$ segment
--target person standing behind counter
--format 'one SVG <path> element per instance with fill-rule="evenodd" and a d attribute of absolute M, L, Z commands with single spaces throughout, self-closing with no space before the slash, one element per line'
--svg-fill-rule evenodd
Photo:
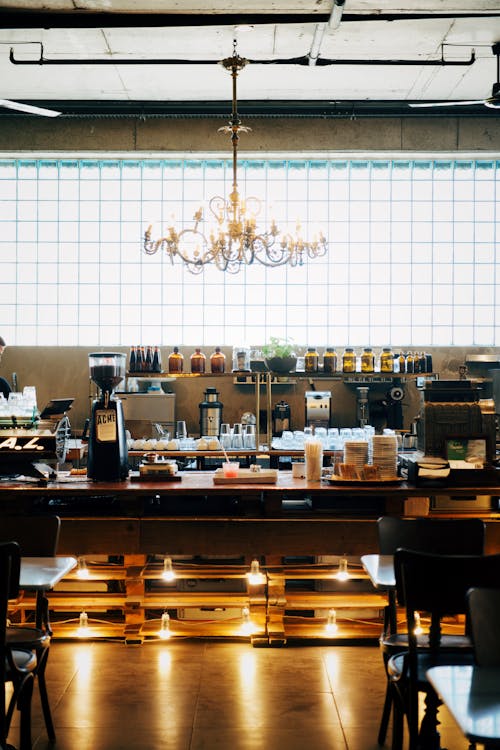
<path fill-rule="evenodd" d="M 4 396 L 7 399 L 11 391 L 11 387 L 6 379 L 0 376 L 0 391 Z M 6 343 L 4 339 L 0 335 L 0 361 L 4 351 L 6 347 Z"/>

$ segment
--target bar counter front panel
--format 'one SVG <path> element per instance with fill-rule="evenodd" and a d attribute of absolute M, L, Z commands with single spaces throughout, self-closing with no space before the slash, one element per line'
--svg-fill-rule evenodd
<path fill-rule="evenodd" d="M 325 628 L 320 616 L 335 606 L 337 613 L 365 607 L 371 612 L 383 609 L 384 597 L 367 590 L 364 573 L 356 569 L 349 584 L 340 592 L 330 586 L 336 568 L 316 563 L 324 556 L 356 557 L 377 551 L 376 519 L 384 513 L 404 515 L 407 499 L 423 497 L 432 492 L 405 483 L 346 486 L 293 478 L 290 472 L 279 472 L 277 484 L 214 485 L 212 472 L 185 472 L 178 481 L 89 482 L 76 477 L 44 486 L 3 481 L 0 486 L 0 514 L 56 513 L 62 520 L 59 554 L 81 557 L 94 555 L 120 559 L 120 565 L 111 567 L 105 563 L 91 568 L 90 580 L 109 585 L 111 579 L 120 580 L 121 592 L 115 595 L 54 592 L 51 596 L 51 608 L 63 612 L 106 607 L 123 611 L 123 621 L 92 629 L 91 636 L 124 636 L 126 641 L 140 642 L 156 632 L 147 624 L 148 609 L 160 606 L 177 612 L 179 601 L 186 607 L 203 607 L 208 611 L 234 604 L 235 594 L 191 593 L 191 599 L 174 594 L 151 593 L 148 582 L 161 578 L 157 560 L 165 555 L 208 558 L 203 567 L 185 568 L 183 577 L 191 580 L 236 578 L 248 589 L 237 603 L 246 602 L 256 629 L 251 638 L 254 643 L 284 643 L 289 637 L 324 637 Z M 500 515 L 486 511 L 461 513 L 457 502 L 457 512 L 438 513 L 442 516 L 479 515 L 487 525 L 486 552 L 500 552 Z M 189 635 L 235 635 L 235 629 L 223 620 L 188 625 Z M 265 587 L 246 586 L 246 572 L 253 557 L 259 559 L 267 577 Z M 448 490 L 456 498 L 474 495 L 500 495 L 500 486 L 454 487 Z M 345 637 L 379 637 L 380 619 L 376 617 L 372 627 L 342 628 Z M 243 564 L 228 565 L 210 564 L 210 558 L 231 557 Z M 67 637 L 69 630 L 58 625 L 54 615 L 54 634 Z M 308 619 L 288 615 L 291 610 L 315 615 Z M 176 624 L 172 632 L 186 635 L 186 624 Z M 297 586 L 297 581 L 309 581 L 302 592 Z M 310 581 L 321 581 L 312 591 Z M 431 491 L 444 495 L 445 487 Z"/>

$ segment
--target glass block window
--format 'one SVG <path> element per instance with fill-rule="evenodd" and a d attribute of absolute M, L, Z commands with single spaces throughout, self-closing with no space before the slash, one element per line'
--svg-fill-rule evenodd
<path fill-rule="evenodd" d="M 241 193 L 262 199 L 261 222 L 267 226 L 273 216 L 282 227 L 301 220 L 305 237 L 322 228 L 330 243 L 327 255 L 298 267 L 267 268 L 254 264 L 233 275 L 208 267 L 198 276 L 191 275 L 181 263 L 172 263 L 163 253 L 147 257 L 141 250 L 143 232 L 151 223 L 156 237 L 176 218 L 177 227 L 191 226 L 195 211 L 215 195 L 227 196 L 231 189 L 231 162 L 223 159 L 32 159 L 0 159 L 0 332 L 11 345 L 126 345 L 143 341 L 167 345 L 260 344 L 273 336 L 288 337 L 298 344 L 398 346 L 500 345 L 500 305 L 497 293 L 500 270 L 497 262 L 500 161 L 461 159 L 242 160 L 238 168 Z"/>

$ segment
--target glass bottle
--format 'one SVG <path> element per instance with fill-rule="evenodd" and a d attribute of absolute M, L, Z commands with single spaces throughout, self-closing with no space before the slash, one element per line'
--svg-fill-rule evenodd
<path fill-rule="evenodd" d="M 399 361 L 399 373 L 405 373 L 406 371 L 406 359 L 404 353 L 400 352 L 398 357 Z"/>
<path fill-rule="evenodd" d="M 337 370 L 337 354 L 333 347 L 328 347 L 325 352 L 323 356 L 323 371 L 326 373 L 335 373 Z"/>
<path fill-rule="evenodd" d="M 196 348 L 194 353 L 190 356 L 191 372 L 194 373 L 205 373 L 206 359 L 205 355 L 202 353 L 200 348 Z"/>
<path fill-rule="evenodd" d="M 221 351 L 220 347 L 216 347 L 210 358 L 211 373 L 225 373 L 225 355 Z"/>
<path fill-rule="evenodd" d="M 174 347 L 173 352 L 169 355 L 168 362 L 168 369 L 169 373 L 183 373 L 183 355 L 179 351 L 179 347 Z"/>
<path fill-rule="evenodd" d="M 419 372 L 422 373 L 426 373 L 427 371 L 427 361 L 426 356 L 424 352 L 419 353 Z"/>
<path fill-rule="evenodd" d="M 366 373 L 373 373 L 375 369 L 375 359 L 374 354 L 372 348 L 364 348 L 363 352 L 361 356 L 361 372 Z"/>
<path fill-rule="evenodd" d="M 344 352 L 342 356 L 342 369 L 344 373 L 352 373 L 356 372 L 356 356 L 353 348 L 346 347 Z"/>
<path fill-rule="evenodd" d="M 152 372 L 153 362 L 153 350 L 151 345 L 147 346 L 146 351 L 144 369 L 145 372 Z"/>
<path fill-rule="evenodd" d="M 144 347 L 138 345 L 136 349 L 136 372 L 140 372 L 143 371 L 144 367 Z"/>
<path fill-rule="evenodd" d="M 159 373 L 162 371 L 161 352 L 158 346 L 155 346 L 154 349 L 152 364 L 152 372 Z"/>
<path fill-rule="evenodd" d="M 406 356 L 406 372 L 412 375 L 415 371 L 414 362 L 414 358 L 412 352 L 408 352 Z"/>
<path fill-rule="evenodd" d="M 129 362 L 129 372 L 136 372 L 136 348 L 133 344 L 130 349 Z"/>
<path fill-rule="evenodd" d="M 317 352 L 314 347 L 308 347 L 305 357 L 305 372 L 308 373 L 318 372 L 319 366 L 319 356 Z"/>
<path fill-rule="evenodd" d="M 380 356 L 380 372 L 384 372 L 386 373 L 394 371 L 394 357 L 392 352 L 390 348 L 383 348 L 382 352 Z"/>

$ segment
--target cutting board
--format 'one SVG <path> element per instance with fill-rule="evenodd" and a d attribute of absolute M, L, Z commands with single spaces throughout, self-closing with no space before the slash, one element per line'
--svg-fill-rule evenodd
<path fill-rule="evenodd" d="M 265 483 L 269 484 L 273 484 L 277 482 L 278 472 L 276 469 L 262 469 L 258 472 L 251 471 L 250 469 L 242 468 L 239 469 L 237 477 L 224 477 L 222 468 L 220 468 L 215 471 L 213 479 L 214 484 L 246 484 L 250 483 L 261 484 Z"/>

